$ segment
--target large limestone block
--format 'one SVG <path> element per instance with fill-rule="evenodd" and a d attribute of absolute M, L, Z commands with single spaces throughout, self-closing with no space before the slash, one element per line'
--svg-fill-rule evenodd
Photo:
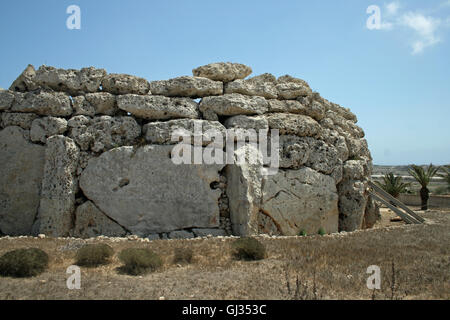
<path fill-rule="evenodd" d="M 30 137 L 33 142 L 38 142 L 45 143 L 48 137 L 55 135 L 60 135 L 67 131 L 67 122 L 64 118 L 48 117 L 36 119 L 32 122 L 30 133 Z"/>
<path fill-rule="evenodd" d="M 18 127 L 12 126 L 0 131 L 0 172 L 0 231 L 4 234 L 16 236 L 19 235 L 30 235 L 32 226 L 38 210 L 44 166 L 44 157 L 45 151 L 43 146 L 33 144 L 27 141 L 24 137 L 24 131 Z"/>
<path fill-rule="evenodd" d="M 321 131 L 321 127 L 317 121 L 308 116 L 296 114 L 280 113 L 273 113 L 264 115 L 268 121 L 270 129 L 278 129 L 280 135 L 296 135 L 301 137 L 308 136 L 317 136 Z"/>
<path fill-rule="evenodd" d="M 73 138 L 83 151 L 91 150 L 95 152 L 101 152 L 116 147 L 134 144 L 141 133 L 141 128 L 134 118 L 126 116 L 120 117 L 100 116 L 93 119 L 81 115 L 73 117 L 68 121 L 69 133 L 70 137 Z"/>
<path fill-rule="evenodd" d="M 230 82 L 225 85 L 225 93 L 231 94 L 232 93 L 237 93 L 245 95 L 254 96 L 259 96 L 263 97 L 267 99 L 276 99 L 278 96 L 278 92 L 276 88 L 276 79 L 273 75 L 269 74 L 264 74 L 245 80 L 240 79 Z"/>
<path fill-rule="evenodd" d="M 94 108 L 94 114 L 113 115 L 118 111 L 116 100 L 116 96 L 107 92 L 98 92 L 96 93 L 89 93 L 85 95 L 85 98 L 89 104 Z"/>
<path fill-rule="evenodd" d="M 212 80 L 218 81 L 227 82 L 233 81 L 237 79 L 243 79 L 252 73 L 252 69 L 245 65 L 237 63 L 223 62 L 214 63 L 202 66 L 197 68 L 192 71 L 194 76 L 208 78 Z"/>
<path fill-rule="evenodd" d="M 268 104 L 266 100 L 262 97 L 254 96 L 246 96 L 241 94 L 233 93 L 231 94 L 226 94 L 222 96 L 217 96 L 207 97 L 203 98 L 200 104 L 200 111 L 203 112 L 209 111 L 221 116 L 246 115 L 250 115 L 263 114 L 268 111 Z"/>
<path fill-rule="evenodd" d="M 303 166 L 308 160 L 312 150 L 310 144 L 309 140 L 305 139 L 306 138 L 290 135 L 282 135 L 279 139 L 279 164 L 280 168 L 286 168 L 297 169 Z"/>
<path fill-rule="evenodd" d="M 73 216 L 75 208 L 75 196 L 77 189 L 76 171 L 79 157 L 79 150 L 74 141 L 67 137 L 60 135 L 54 135 L 47 139 L 45 154 L 45 158 L 44 177 L 42 183 L 42 193 L 39 210 L 40 227 L 39 232 L 48 235 L 56 237 L 63 236 L 68 236 L 73 226 Z"/>
<path fill-rule="evenodd" d="M 379 206 L 373 199 L 369 194 L 363 221 L 363 228 L 372 228 L 376 223 L 378 221 L 382 218 L 380 213 Z"/>
<path fill-rule="evenodd" d="M 112 237 L 122 237 L 126 235 L 126 231 L 119 225 L 115 222 L 110 219 L 94 205 L 91 201 L 88 201 L 77 207 L 75 214 L 75 223 L 73 235 L 74 237 L 85 238 L 90 238 L 100 236 L 100 235 Z"/>
<path fill-rule="evenodd" d="M 226 169 L 227 187 L 226 191 L 229 201 L 229 208 L 233 234 L 241 236 L 249 236 L 259 234 L 258 219 L 262 197 L 262 185 L 263 181 L 262 170 L 262 159 L 260 158 L 256 149 L 250 145 L 245 145 L 240 149 L 235 151 L 235 155 L 240 157 L 245 160 L 241 163 L 227 165 Z"/>
<path fill-rule="evenodd" d="M 8 110 L 11 107 L 15 97 L 12 91 L 0 89 L 0 111 Z"/>
<path fill-rule="evenodd" d="M 2 113 L 1 116 L 2 127 L 14 126 L 18 126 L 22 128 L 28 130 L 32 127 L 32 123 L 37 117 L 38 119 L 38 115 L 31 113 L 18 113 L 13 112 L 9 113 Z"/>
<path fill-rule="evenodd" d="M 68 69 L 59 69 L 54 67 L 42 65 L 37 71 L 33 81 L 42 88 L 49 88 L 56 91 L 62 91 L 67 92 L 73 95 L 90 92 L 97 92 L 99 89 L 103 79 L 106 75 L 106 71 L 103 69 L 97 69 L 93 67 L 85 68 L 80 70 Z"/>
<path fill-rule="evenodd" d="M 219 172 L 224 165 L 196 165 L 174 164 L 170 157 L 173 146 L 148 145 L 137 149 L 130 147 L 120 147 L 104 153 L 98 157 L 90 159 L 88 165 L 81 175 L 80 180 L 80 186 L 87 198 L 94 202 L 97 207 L 108 216 L 122 226 L 133 233 L 143 236 L 153 233 L 158 233 L 195 227 L 200 228 L 215 228 L 219 226 L 219 211 L 218 200 L 221 194 L 220 190 L 211 188 L 211 183 L 219 181 Z"/>
<path fill-rule="evenodd" d="M 318 121 L 323 119 L 325 116 L 325 108 L 320 104 L 316 102 L 313 102 L 309 104 L 304 104 L 298 101 L 294 100 L 280 100 L 272 99 L 268 101 L 269 103 L 269 112 L 282 112 L 307 115 L 311 117 Z"/>
<path fill-rule="evenodd" d="M 56 116 L 56 117 L 61 116 L 63 117 L 71 115 L 73 111 L 69 97 L 66 93 L 58 92 L 45 92 L 43 91 L 38 94 L 28 93 L 23 94 L 19 92 L 15 93 L 15 100 L 10 111 L 34 113 L 41 115 Z"/>
<path fill-rule="evenodd" d="M 338 232 L 338 196 L 334 179 L 328 176 L 306 167 L 298 170 L 286 170 L 280 171 L 275 175 L 267 176 L 263 189 L 262 209 L 267 216 L 271 217 L 275 224 L 279 229 L 283 235 L 298 235 L 300 231 L 304 230 L 309 234 L 316 234 L 321 227 L 328 233 Z"/>
<path fill-rule="evenodd" d="M 29 64 L 21 74 L 11 85 L 9 89 L 13 91 L 18 91 L 22 92 L 33 91 L 37 89 L 38 89 L 38 85 L 34 82 L 34 78 L 36 74 L 36 70 L 35 72 L 34 66 Z"/>
<path fill-rule="evenodd" d="M 223 83 L 219 81 L 214 81 L 207 78 L 183 76 L 172 79 L 150 82 L 150 89 L 153 95 L 159 95 L 171 97 L 186 97 L 197 98 L 201 97 L 219 95 L 223 94 Z"/>
<path fill-rule="evenodd" d="M 137 117 L 152 120 L 164 120 L 182 118 L 191 118 L 193 119 L 198 118 L 199 114 L 198 109 L 198 104 L 190 98 L 171 98 L 162 96 L 142 95 L 137 95 L 130 94 L 117 97 L 118 107 L 121 109 L 128 112 Z"/>
<path fill-rule="evenodd" d="M 261 116 L 254 116 L 236 115 L 238 116 L 233 116 L 225 120 L 224 124 L 226 128 L 235 128 L 261 130 L 266 130 L 269 128 L 267 119 L 265 117 Z"/>
<path fill-rule="evenodd" d="M 364 167 L 366 164 L 364 160 L 349 160 L 344 163 L 343 168 L 343 179 L 354 180 L 361 180 L 365 177 L 365 172 Z"/>
<path fill-rule="evenodd" d="M 150 86 L 149 82 L 145 79 L 140 77 L 130 75 L 122 74 L 108 74 L 103 78 L 101 83 L 103 91 L 118 95 L 129 94 L 136 94 L 143 95 L 150 94 L 149 90 Z"/>
<path fill-rule="evenodd" d="M 339 227 L 340 231 L 353 231 L 362 228 L 368 196 L 366 190 L 367 186 L 364 182 L 356 180 L 343 180 L 338 184 L 339 204 Z"/>
<path fill-rule="evenodd" d="M 196 119 L 176 119 L 178 120 L 173 120 L 161 122 L 151 122 L 143 126 L 143 133 L 144 131 L 146 141 L 152 144 L 177 144 L 180 140 L 175 138 L 176 136 L 181 137 L 183 142 L 189 141 L 189 143 L 195 143 L 196 137 L 198 142 L 201 137 L 202 145 L 205 146 L 214 141 L 214 137 L 220 134 L 224 145 L 225 145 L 225 128 L 219 121 L 211 121 Z"/>
<path fill-rule="evenodd" d="M 295 78 L 288 75 L 277 78 L 277 83 L 276 87 L 278 91 L 278 95 L 279 99 L 287 99 L 285 100 L 295 99 L 302 96 L 306 96 L 312 94 L 312 91 L 307 82 L 301 79 Z"/>

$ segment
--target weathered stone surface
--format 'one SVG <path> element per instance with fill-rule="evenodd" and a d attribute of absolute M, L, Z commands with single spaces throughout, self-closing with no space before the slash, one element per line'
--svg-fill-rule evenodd
<path fill-rule="evenodd" d="M 42 190 L 39 209 L 40 229 L 40 233 L 56 237 L 61 236 L 68 236 L 73 226 L 73 216 L 75 208 L 75 195 L 77 191 L 76 169 L 78 164 L 79 150 L 73 140 L 67 137 L 60 135 L 55 135 L 47 139 L 45 154 L 45 158 L 44 177 L 42 183 Z"/>
<path fill-rule="evenodd" d="M 294 100 L 278 100 L 272 99 L 268 101 L 269 105 L 269 112 L 284 112 L 298 114 L 306 115 L 311 117 L 319 121 L 325 117 L 325 109 L 323 106 L 316 102 L 306 105 L 303 104 L 298 101 Z"/>
<path fill-rule="evenodd" d="M 262 201 L 262 159 L 258 156 L 258 151 L 250 145 L 246 145 L 241 149 L 234 152 L 246 160 L 242 163 L 227 165 L 226 169 L 227 187 L 226 192 L 229 199 L 229 208 L 233 234 L 235 235 L 248 236 L 258 234 L 258 219 L 261 201 Z M 256 161 L 251 162 L 250 159 L 255 159 Z"/>
<path fill-rule="evenodd" d="M 338 184 L 339 204 L 339 227 L 340 231 L 352 231 L 363 228 L 362 227 L 367 201 L 366 186 L 364 182 L 356 180 L 343 180 Z"/>
<path fill-rule="evenodd" d="M 284 75 L 286 76 L 278 77 L 276 87 L 278 91 L 278 97 L 281 99 L 295 99 L 301 96 L 306 96 L 312 93 L 312 91 L 307 82 L 301 79 L 295 78 L 288 75 Z"/>
<path fill-rule="evenodd" d="M 64 93 L 56 92 L 40 92 L 39 94 L 27 93 L 24 94 L 20 93 L 15 93 L 15 100 L 13 103 L 11 110 L 15 112 L 22 112 L 35 113 L 40 115 L 59 116 L 70 116 L 73 112 L 70 100 L 68 95 Z"/>
<path fill-rule="evenodd" d="M 379 206 L 373 199 L 369 194 L 363 221 L 363 228 L 367 228 L 365 229 L 371 228 L 381 219 L 381 215 L 380 213 Z"/>
<path fill-rule="evenodd" d="M 114 94 L 122 95 L 127 94 L 137 94 L 142 95 L 151 94 L 150 90 L 150 86 L 149 82 L 145 79 L 140 77 L 130 75 L 122 74 L 107 74 L 103 79 L 101 83 L 103 92 L 108 92 Z"/>
<path fill-rule="evenodd" d="M 33 120 L 38 119 L 38 115 L 31 113 L 2 113 L 1 115 L 2 125 L 3 127 L 14 126 L 18 126 L 22 128 L 23 129 L 29 130 L 31 128 Z"/>
<path fill-rule="evenodd" d="M 369 149 L 368 148 L 367 141 L 364 139 L 357 139 L 346 136 L 346 141 L 349 152 L 349 158 L 359 158 L 364 157 L 369 159 L 372 160 Z"/>
<path fill-rule="evenodd" d="M 27 141 L 24 137 L 24 131 L 18 127 L 12 126 L 0 131 L 0 169 L 0 231 L 4 234 L 16 236 L 21 235 L 30 235 L 33 223 L 37 214 L 39 203 L 44 164 L 44 157 L 45 151 L 43 146 L 33 144 Z"/>
<path fill-rule="evenodd" d="M 198 237 L 204 237 L 211 236 L 215 237 L 222 236 L 226 236 L 226 234 L 225 230 L 221 229 L 200 229 L 196 228 L 192 230 L 195 236 Z"/>
<path fill-rule="evenodd" d="M 259 96 L 263 97 L 267 99 L 276 99 L 278 96 L 278 91 L 276 88 L 276 79 L 273 75 L 269 74 L 264 74 L 245 80 L 237 80 L 230 82 L 225 85 L 225 93 L 230 94 L 235 93 L 252 96 Z"/>
<path fill-rule="evenodd" d="M 290 135 L 281 135 L 279 141 L 280 148 L 279 151 L 279 164 L 280 168 L 286 168 L 297 169 L 304 165 L 308 160 L 311 153 L 311 149 L 310 144 L 306 139 L 301 137 Z"/>
<path fill-rule="evenodd" d="M 218 200 L 220 196 L 220 190 L 212 190 L 210 186 L 214 181 L 219 181 L 219 172 L 224 165 L 176 165 L 169 159 L 173 146 L 146 145 L 138 149 L 131 147 L 120 147 L 104 153 L 97 158 L 92 158 L 80 178 L 80 186 L 86 196 L 104 213 L 134 234 L 145 235 L 189 228 L 214 228 L 219 226 L 219 215 Z"/>
<path fill-rule="evenodd" d="M 60 135 L 67 131 L 67 122 L 64 118 L 48 117 L 36 119 L 32 122 L 30 133 L 30 137 L 33 142 L 38 142 L 45 143 L 48 137 L 55 135 Z"/>
<path fill-rule="evenodd" d="M 204 112 L 208 110 L 218 115 L 222 116 L 245 115 L 253 115 L 266 113 L 268 110 L 268 103 L 264 98 L 255 96 L 253 97 L 235 93 L 231 94 L 226 94 L 222 96 L 218 96 L 208 97 L 203 98 L 200 104 L 200 111 Z"/>
<path fill-rule="evenodd" d="M 101 235 L 113 237 L 122 237 L 126 235 L 126 231 L 119 225 L 115 222 L 110 219 L 94 205 L 91 201 L 88 201 L 77 207 L 75 214 L 75 224 L 73 233 L 73 237 L 88 238 L 96 237 Z"/>
<path fill-rule="evenodd" d="M 269 128 L 267 119 L 261 116 L 252 116 L 238 115 L 229 118 L 225 120 L 224 124 L 226 128 L 236 128 L 249 129 L 262 130 L 267 129 Z"/>
<path fill-rule="evenodd" d="M 343 179 L 356 180 L 362 180 L 364 177 L 364 168 L 365 162 L 361 160 L 349 160 L 344 163 L 343 168 Z"/>
<path fill-rule="evenodd" d="M 213 141 L 214 132 L 220 133 L 224 138 L 225 132 L 225 127 L 220 122 L 195 119 L 179 119 L 162 122 L 152 122 L 143 126 L 143 133 L 144 131 L 146 141 L 152 144 L 178 144 L 179 139 L 172 140 L 172 133 L 182 137 L 182 141 L 187 142 L 194 143 L 194 138 L 197 137 L 202 139 L 202 145 L 205 146 Z M 198 134 L 193 133 L 198 130 Z M 180 128 L 182 130 L 175 131 Z"/>
<path fill-rule="evenodd" d="M 33 65 L 29 64 L 21 74 L 12 84 L 10 87 L 11 92 L 12 91 L 18 91 L 22 92 L 33 91 L 37 89 L 38 89 L 38 85 L 34 82 L 34 78 L 36 74 L 36 72 Z"/>
<path fill-rule="evenodd" d="M 321 137 L 325 142 L 334 146 L 338 152 L 339 160 L 340 158 L 343 162 L 348 159 L 349 153 L 345 137 L 339 135 L 338 131 L 328 129 L 324 129 L 323 128 Z"/>
<path fill-rule="evenodd" d="M 226 62 L 228 63 L 219 62 L 221 63 L 214 63 L 202 66 L 197 68 L 192 71 L 194 76 L 208 78 L 212 80 L 219 81 L 228 82 L 233 81 L 237 79 L 243 79 L 252 73 L 252 69 L 249 67 L 242 64 L 234 63 Z"/>
<path fill-rule="evenodd" d="M 141 128 L 134 118 L 126 116 L 118 117 L 102 116 L 96 117 L 92 119 L 85 116 L 75 116 L 68 121 L 69 133 L 70 137 L 73 138 L 83 151 L 91 150 L 95 152 L 100 152 L 124 145 L 132 145 L 141 133 Z"/>
<path fill-rule="evenodd" d="M 8 110 L 11 107 L 14 100 L 14 95 L 12 91 L 0 89 L 0 111 Z"/>
<path fill-rule="evenodd" d="M 74 95 L 87 92 L 97 92 L 99 89 L 103 79 L 106 75 L 106 71 L 102 69 L 98 69 L 91 67 L 79 70 L 69 69 L 59 69 L 49 66 L 42 65 L 37 71 L 33 81 L 42 88 L 49 88 L 56 91 L 63 91 Z"/>
<path fill-rule="evenodd" d="M 96 93 L 89 93 L 84 96 L 79 96 L 73 97 L 73 101 L 74 115 L 78 115 L 93 116 L 98 114 L 107 115 L 113 115 L 119 110 L 117 106 L 116 100 L 116 96 L 106 92 L 98 92 Z"/>
<path fill-rule="evenodd" d="M 219 81 L 214 81 L 207 78 L 183 76 L 172 79 L 150 82 L 150 89 L 153 95 L 159 95 L 171 97 L 186 97 L 197 98 L 201 97 L 219 95 L 223 94 L 223 83 Z"/>
<path fill-rule="evenodd" d="M 190 232 L 183 230 L 176 230 L 178 231 L 173 231 L 168 234 L 168 238 L 173 239 L 185 239 L 194 238 L 194 234 L 191 232 Z"/>
<path fill-rule="evenodd" d="M 342 161 L 343 160 L 339 159 L 337 150 L 331 145 L 327 144 L 320 140 L 313 139 L 309 139 L 310 149 L 311 147 L 311 152 L 306 163 L 306 165 L 310 167 L 315 170 L 325 174 L 332 174 L 334 170 L 339 170 L 341 171 L 339 175 L 342 179 Z"/>
<path fill-rule="evenodd" d="M 117 97 L 118 107 L 121 109 L 128 112 L 137 117 L 152 120 L 162 120 L 182 118 L 190 118 L 194 119 L 199 117 L 198 104 L 194 101 L 188 98 L 170 98 L 162 96 L 154 96 L 148 95 L 144 96 L 140 95 L 126 95 Z"/>
<path fill-rule="evenodd" d="M 92 118 L 95 114 L 95 110 L 93 106 L 86 100 L 85 96 L 77 96 L 72 98 L 72 102 L 74 113 L 75 116 L 79 115 L 92 116 Z"/>
<path fill-rule="evenodd" d="M 262 189 L 263 193 L 261 210 L 274 221 L 274 223 L 283 235 L 298 235 L 300 231 L 304 230 L 309 234 L 316 234 L 321 227 L 328 233 L 338 232 L 338 197 L 335 182 L 331 177 L 317 172 L 309 168 L 303 168 L 298 170 L 286 170 L 280 171 L 275 175 L 267 176 Z"/>
<path fill-rule="evenodd" d="M 281 113 L 273 113 L 264 115 L 268 121 L 270 128 L 279 130 L 280 135 L 286 135 L 309 136 L 315 136 L 319 134 L 321 130 L 319 123 L 310 117 L 304 115 Z"/>
<path fill-rule="evenodd" d="M 112 94 L 105 92 L 100 92 L 96 93 L 89 93 L 85 95 L 86 99 L 93 108 L 95 114 L 114 115 L 118 110 L 116 101 L 116 97 Z"/>

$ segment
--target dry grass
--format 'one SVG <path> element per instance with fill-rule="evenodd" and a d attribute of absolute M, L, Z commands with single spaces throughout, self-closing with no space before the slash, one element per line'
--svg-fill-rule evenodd
<path fill-rule="evenodd" d="M 429 223 L 422 225 L 401 225 L 397 227 L 381 228 L 341 235 L 282 238 L 257 238 L 266 246 L 267 258 L 259 261 L 236 261 L 231 255 L 231 245 L 234 239 L 159 240 L 148 242 L 129 240 L 114 242 L 110 240 L 38 239 L 30 238 L 0 238 L 0 255 L 9 250 L 34 246 L 42 249 L 50 255 L 49 270 L 34 278 L 26 279 L 0 278 L 0 299 L 157 299 L 163 296 L 167 299 L 389 299 L 450 299 L 450 212 L 432 211 L 423 214 Z M 66 268 L 75 263 L 76 250 L 84 243 L 107 243 L 117 252 L 130 247 L 148 248 L 161 256 L 163 265 L 161 269 L 143 276 L 131 276 L 120 274 L 117 270 L 121 265 L 116 253 L 110 264 L 96 268 L 82 268 L 81 290 L 68 290 L 66 286 Z M 373 292 L 366 288 L 366 268 L 371 265 L 379 265 L 382 271 L 382 290 Z M 193 253 L 191 264 L 174 264 L 174 248 L 189 247 Z M 396 269 L 392 273 L 392 263 Z"/>

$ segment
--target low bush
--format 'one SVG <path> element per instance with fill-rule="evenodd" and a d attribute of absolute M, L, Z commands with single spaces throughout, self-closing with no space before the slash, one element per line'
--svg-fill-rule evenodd
<path fill-rule="evenodd" d="M 111 258 L 114 253 L 114 251 L 109 245 L 105 244 L 89 244 L 82 247 L 77 251 L 76 258 L 76 264 L 80 266 L 89 267 L 95 267 L 100 265 L 104 265 L 109 263 Z"/>
<path fill-rule="evenodd" d="M 326 234 L 326 233 L 325 229 L 321 227 L 320 229 L 319 227 L 318 234 L 322 236 Z"/>
<path fill-rule="evenodd" d="M 24 249 L 20 249 L 14 250 L 7 252 L 2 256 L 0 258 L 0 275 L 20 278 L 25 277 L 32 277 L 37 275 L 43 272 L 48 266 L 49 257 L 45 252 L 37 248 L 28 248 Z"/>
<path fill-rule="evenodd" d="M 162 261 L 160 257 L 155 253 L 149 249 L 145 248 L 128 248 L 121 251 L 119 255 L 119 258 L 123 265 L 120 270 L 127 274 L 132 275 L 139 275 L 144 274 L 151 271 L 154 271 L 162 266 Z"/>
<path fill-rule="evenodd" d="M 193 254 L 193 253 L 192 249 L 188 248 L 175 248 L 174 253 L 174 263 L 188 263 L 188 264 L 192 262 Z"/>
<path fill-rule="evenodd" d="M 245 237 L 235 240 L 232 244 L 232 248 L 233 252 L 232 253 L 235 258 L 239 260 L 259 260 L 264 259 L 266 255 L 266 251 L 265 247 L 261 242 L 254 238 L 249 237 Z"/>
<path fill-rule="evenodd" d="M 307 234 L 305 230 L 301 230 L 298 235 L 301 236 L 307 236 Z"/>

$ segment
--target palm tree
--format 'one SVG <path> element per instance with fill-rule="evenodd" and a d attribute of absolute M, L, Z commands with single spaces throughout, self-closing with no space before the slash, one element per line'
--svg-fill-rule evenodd
<path fill-rule="evenodd" d="M 448 190 L 450 190 L 450 165 L 446 165 L 448 166 L 441 167 L 441 170 L 444 172 L 439 174 L 437 175 L 441 177 L 444 179 L 448 186 Z"/>
<path fill-rule="evenodd" d="M 421 209 L 426 211 L 428 207 L 427 205 L 429 197 L 429 191 L 427 187 L 431 180 L 436 174 L 440 167 L 436 167 L 431 164 L 425 169 L 422 166 L 412 165 L 408 171 L 421 186 L 420 192 L 421 202 Z"/>
<path fill-rule="evenodd" d="M 383 181 L 382 183 L 377 181 L 375 183 L 378 185 L 385 191 L 391 195 L 396 198 L 402 193 L 406 192 L 410 184 L 402 182 L 402 177 L 400 176 L 395 177 L 393 173 L 391 172 L 383 176 Z"/>

